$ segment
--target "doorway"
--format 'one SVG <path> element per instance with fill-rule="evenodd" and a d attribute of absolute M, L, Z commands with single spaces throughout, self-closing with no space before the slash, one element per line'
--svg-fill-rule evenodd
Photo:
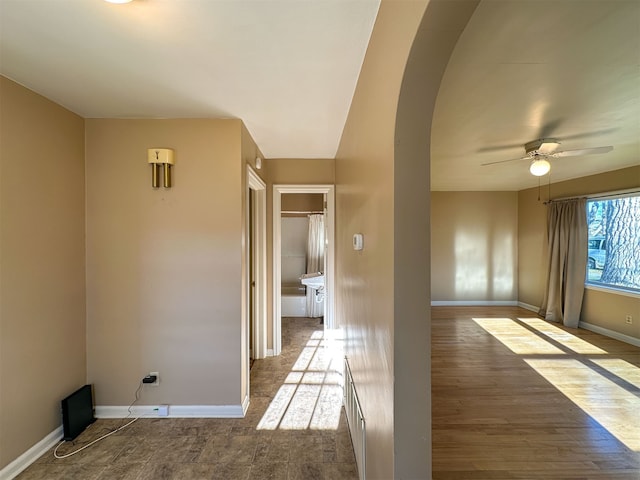
<path fill-rule="evenodd" d="M 335 267 L 334 263 L 335 253 L 335 240 L 334 236 L 335 228 L 335 187 L 331 185 L 274 185 L 273 196 L 273 322 L 273 355 L 279 355 L 281 351 L 282 336 L 281 332 L 282 268 L 282 232 L 281 228 L 282 206 L 282 194 L 323 194 L 325 199 L 326 248 L 325 253 L 325 296 L 324 329 L 335 329 L 334 283 L 335 279 Z"/>

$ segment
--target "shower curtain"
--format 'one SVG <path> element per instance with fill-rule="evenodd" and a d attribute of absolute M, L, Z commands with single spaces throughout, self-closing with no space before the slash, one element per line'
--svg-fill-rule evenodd
<path fill-rule="evenodd" d="M 324 219 L 324 215 L 320 214 L 309 215 L 309 230 L 307 246 L 307 252 L 306 273 L 311 273 L 324 272 L 325 236 Z M 324 301 L 320 302 L 316 302 L 316 290 L 307 287 L 306 295 L 307 315 L 313 318 L 324 316 Z"/>

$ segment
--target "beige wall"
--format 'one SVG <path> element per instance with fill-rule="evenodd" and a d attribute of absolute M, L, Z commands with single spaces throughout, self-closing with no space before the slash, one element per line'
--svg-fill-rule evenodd
<path fill-rule="evenodd" d="M 537 307 L 541 304 L 545 283 L 544 273 L 546 262 L 546 209 L 543 203 L 537 200 L 538 190 L 534 188 L 518 192 L 519 224 L 518 240 L 519 248 L 519 288 L 518 295 L 519 301 Z M 640 318 L 640 299 L 617 294 L 586 289 L 581 316 L 581 321 L 640 339 L 640 322 L 634 318 Z M 629 168 L 552 184 L 551 189 L 551 198 L 585 195 L 640 187 L 640 166 Z M 635 323 L 627 326 L 624 318 L 628 314 L 633 314 Z M 547 192 L 543 189 L 543 200 L 547 199 Z"/>
<path fill-rule="evenodd" d="M 516 301 L 518 275 L 517 262 L 518 216 L 518 192 L 431 192 L 431 283 L 432 301 Z"/>
<path fill-rule="evenodd" d="M 343 134 L 336 161 L 337 223 L 337 321 L 346 325 L 347 339 L 346 346 L 367 423 L 367 478 L 378 479 L 403 478 L 431 478 L 429 321 L 429 142 L 432 114 L 441 77 L 452 49 L 477 2 L 382 1 Z M 357 232 L 364 233 L 364 250 L 358 252 L 351 250 L 351 236 Z"/>
<path fill-rule="evenodd" d="M 430 195 L 427 187 L 430 183 L 430 135 L 433 114 L 441 80 L 453 49 L 480 0 L 459 0 L 455 2 L 431 0 L 427 7 L 414 41 L 404 75 L 398 106 L 395 130 L 394 179 L 394 403 L 394 478 L 431 478 L 431 415 L 430 378 L 431 364 L 430 345 Z"/>
<path fill-rule="evenodd" d="M 243 278 L 244 190 L 245 166 L 242 160 L 242 123 L 238 120 L 93 120 L 86 120 L 87 238 L 87 307 L 88 379 L 95 384 L 97 405 L 129 405 L 141 378 L 150 371 L 160 371 L 160 386 L 143 388 L 139 404 L 204 405 L 238 405 L 242 401 L 243 329 Z M 152 147 L 166 147 L 175 149 L 174 186 L 170 189 L 153 189 L 145 152 Z"/>
<path fill-rule="evenodd" d="M 273 315 L 273 217 L 273 185 L 333 185 L 335 181 L 335 160 L 331 159 L 269 159 L 262 163 L 266 164 L 267 194 L 267 274 L 268 281 L 267 296 L 267 349 L 273 349 L 273 328 L 274 324 Z"/>
<path fill-rule="evenodd" d="M 394 265 L 393 261 L 394 251 L 394 135 L 397 105 L 404 69 L 413 39 L 424 10 L 423 2 L 382 2 L 380 7 L 336 158 L 336 256 L 336 321 L 345 326 L 347 338 L 346 351 L 367 424 L 366 453 L 368 479 L 394 479 Z M 356 252 L 350 247 L 354 233 L 363 233 L 365 248 Z"/>
<path fill-rule="evenodd" d="M 267 177 L 270 185 L 283 184 L 281 185 L 300 184 L 333 184 L 335 180 L 335 161 L 332 159 L 269 159 L 265 162 L 267 167 Z"/>
<path fill-rule="evenodd" d="M 324 208 L 323 194 L 301 193 L 303 194 L 285 194 L 281 196 L 281 210 L 283 211 L 302 212 L 300 213 L 295 213 L 283 214 L 283 216 L 306 216 L 308 212 L 322 212 Z"/>
<path fill-rule="evenodd" d="M 5 78 L 0 76 L 0 263 L 0 470 L 61 425 L 60 401 L 86 382 L 85 308 L 84 121 L 80 117 Z"/>

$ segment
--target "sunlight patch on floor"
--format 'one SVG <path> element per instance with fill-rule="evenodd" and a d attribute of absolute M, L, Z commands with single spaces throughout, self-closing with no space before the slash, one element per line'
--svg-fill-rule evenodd
<path fill-rule="evenodd" d="M 297 359 L 295 364 L 292 369 L 292 371 L 302 371 L 306 370 L 317 349 L 317 345 L 313 346 L 306 346 L 302 351 Z"/>
<path fill-rule="evenodd" d="M 506 346 L 513 352 L 520 355 L 529 354 L 540 354 L 563 355 L 564 352 L 525 328 L 510 318 L 472 318 L 476 323 Z"/>
<path fill-rule="evenodd" d="M 343 357 L 342 346 L 342 336 L 340 332 L 328 331 L 325 339 L 322 330 L 314 332 L 297 359 L 291 371 L 278 391 L 258 425 L 258 430 L 302 430 L 306 429 L 329 430 L 336 430 L 339 424 L 343 395 L 341 370 Z"/>
<path fill-rule="evenodd" d="M 565 331 L 558 327 L 538 318 L 519 318 L 518 320 L 522 322 L 547 336 L 548 337 L 560 343 L 567 348 L 579 354 L 606 354 L 607 352 L 592 344 L 581 339 L 570 333 Z"/>
<path fill-rule="evenodd" d="M 622 359 L 610 358 L 604 358 L 602 359 L 592 359 L 591 361 L 632 385 L 639 389 L 640 389 L 640 368 Z M 638 414 L 640 417 L 640 410 Z"/>
<path fill-rule="evenodd" d="M 518 321 L 508 318 L 474 318 L 475 323 L 498 340 L 513 352 L 522 356 L 524 361 L 586 413 L 632 450 L 640 452 L 640 400 L 636 389 L 640 389 L 640 368 L 619 358 L 611 358 L 606 351 L 556 326 L 538 318 L 519 318 Z M 577 358 L 569 358 L 569 355 L 581 355 Z"/>
<path fill-rule="evenodd" d="M 527 363 L 584 411 L 631 449 L 635 451 L 640 451 L 640 400 L 637 396 L 596 372 L 591 368 L 578 360 L 568 359 L 524 359 Z"/>
<path fill-rule="evenodd" d="M 258 430 L 273 430 L 277 429 L 296 391 L 296 384 L 283 384 L 278 391 L 259 423 L 257 427 Z"/>

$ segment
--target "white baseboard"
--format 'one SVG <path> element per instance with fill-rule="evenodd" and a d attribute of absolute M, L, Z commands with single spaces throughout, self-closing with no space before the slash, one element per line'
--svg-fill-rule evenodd
<path fill-rule="evenodd" d="M 597 333 L 635 346 L 640 347 L 640 339 L 623 334 L 606 328 L 584 322 L 579 322 L 579 328 L 581 328 Z"/>
<path fill-rule="evenodd" d="M 159 417 L 157 410 L 158 406 L 150 406 L 137 406 L 131 407 L 131 413 L 129 413 L 129 407 L 125 406 L 95 406 L 95 414 L 96 418 L 125 418 L 130 416 L 133 417 Z"/>
<path fill-rule="evenodd" d="M 62 439 L 63 435 L 63 427 L 61 426 L 50 433 L 37 443 L 13 461 L 3 468 L 0 472 L 0 480 L 11 480 L 17 476 Z"/>
<path fill-rule="evenodd" d="M 243 405 L 171 405 L 169 408 L 169 417 L 184 418 L 192 417 L 199 418 L 243 418 L 244 414 Z"/>
<path fill-rule="evenodd" d="M 536 306 L 532 305 L 522 302 L 517 302 L 517 305 L 522 308 L 535 312 L 536 314 L 539 312 L 540 308 Z"/>
<path fill-rule="evenodd" d="M 266 353 L 266 357 L 273 357 L 274 355 L 274 350 L 272 349 L 267 349 Z"/>
<path fill-rule="evenodd" d="M 131 416 L 136 417 L 182 418 L 243 418 L 246 412 L 245 405 L 248 409 L 248 396 L 242 405 L 169 405 L 169 416 L 158 417 L 158 405 L 138 406 L 131 407 Z M 95 416 L 98 418 L 126 418 L 129 414 L 129 407 L 125 406 L 95 406 Z"/>
<path fill-rule="evenodd" d="M 493 301 L 475 300 L 470 301 L 431 301 L 431 306 L 518 306 L 518 302 L 514 300 L 504 301 Z"/>

